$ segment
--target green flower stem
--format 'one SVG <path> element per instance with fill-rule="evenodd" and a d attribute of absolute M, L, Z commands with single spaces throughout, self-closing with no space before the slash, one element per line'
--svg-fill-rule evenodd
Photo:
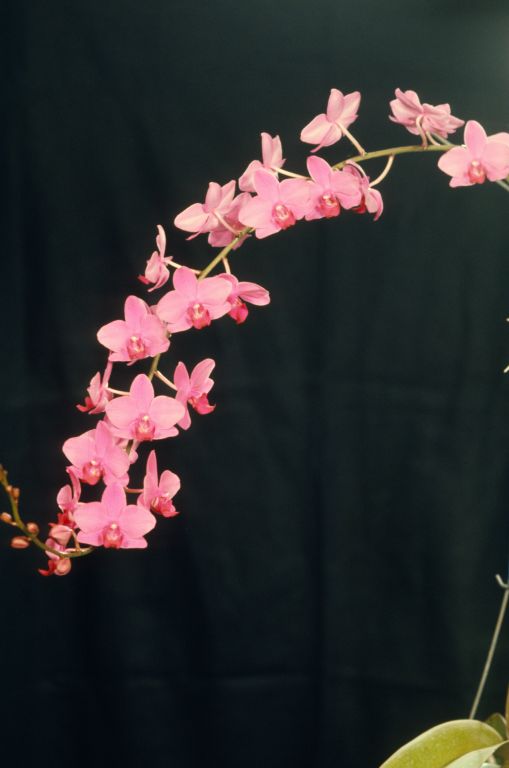
<path fill-rule="evenodd" d="M 405 154 L 416 153 L 443 152 L 452 149 L 455 145 L 449 143 L 438 146 L 434 144 L 430 144 L 426 146 L 420 145 L 408 145 L 367 152 L 365 154 L 356 156 L 339 162 L 331 167 L 335 169 L 341 169 L 346 165 L 353 162 L 360 163 L 368 160 Z"/>
<path fill-rule="evenodd" d="M 19 507 L 18 502 L 13 493 L 13 489 L 8 482 L 7 473 L 4 469 L 0 467 L 0 483 L 4 489 L 9 499 L 11 508 L 14 525 L 37 547 L 43 551 L 48 552 L 62 558 L 76 558 L 85 556 L 89 554 L 93 551 L 94 547 L 89 547 L 72 551 L 64 552 L 55 549 L 49 546 L 38 537 L 37 534 L 31 532 L 23 521 L 19 513 Z"/>
<path fill-rule="evenodd" d="M 469 719 L 475 718 L 491 667 L 505 616 L 509 602 L 509 584 L 505 584 L 498 576 L 497 581 L 503 590 L 503 594 L 498 615 L 481 677 L 469 715 Z"/>

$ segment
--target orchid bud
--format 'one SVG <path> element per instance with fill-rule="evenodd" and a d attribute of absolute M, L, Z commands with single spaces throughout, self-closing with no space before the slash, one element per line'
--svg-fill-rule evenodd
<path fill-rule="evenodd" d="M 39 532 L 39 526 L 34 522 L 28 522 L 26 526 L 28 531 L 32 534 L 32 535 L 37 536 Z"/>
<path fill-rule="evenodd" d="M 12 524 L 12 517 L 9 513 L 5 512 L 2 512 L 0 515 L 0 519 L 4 522 L 10 524 Z"/>
<path fill-rule="evenodd" d="M 29 538 L 22 536 L 15 536 L 11 541 L 11 547 L 15 549 L 23 549 L 27 548 L 30 544 Z"/>

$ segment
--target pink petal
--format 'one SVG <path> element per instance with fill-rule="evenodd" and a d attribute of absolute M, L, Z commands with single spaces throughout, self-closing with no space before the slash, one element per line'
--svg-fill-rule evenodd
<path fill-rule="evenodd" d="M 192 270 L 184 266 L 175 270 L 173 277 L 173 284 L 176 291 L 190 300 L 194 300 L 197 292 L 197 279 Z"/>
<path fill-rule="evenodd" d="M 466 123 L 464 134 L 465 143 L 472 156 L 472 159 L 480 159 L 487 142 L 487 138 L 485 130 L 477 121 L 471 120 Z"/>
<path fill-rule="evenodd" d="M 77 526 L 84 532 L 101 531 L 108 521 L 106 510 L 101 502 L 92 502 L 88 503 L 80 503 L 74 513 L 74 520 Z"/>
<path fill-rule="evenodd" d="M 203 393 L 208 393 L 213 386 L 213 382 L 207 379 L 215 366 L 215 361 L 212 359 L 205 359 L 195 366 L 191 374 L 190 380 L 191 388 L 193 392 L 193 396 L 198 396 Z"/>
<path fill-rule="evenodd" d="M 322 158 L 315 155 L 308 157 L 306 163 L 309 174 L 315 182 L 325 188 L 329 187 L 331 182 L 332 170 L 331 166 Z"/>
<path fill-rule="evenodd" d="M 156 519 L 150 512 L 143 507 L 138 505 L 130 505 L 124 508 L 119 517 L 118 521 L 122 531 L 130 539 L 139 539 L 154 528 L 156 524 Z"/>
<path fill-rule="evenodd" d="M 482 164 L 486 171 L 486 175 L 490 181 L 494 181 L 504 179 L 509 173 L 509 145 L 489 141 L 484 149 L 482 157 Z"/>
<path fill-rule="evenodd" d="M 161 475 L 159 486 L 162 493 L 167 493 L 172 497 L 178 492 L 181 486 L 181 482 L 179 477 L 174 473 L 169 470 L 164 470 Z"/>
<path fill-rule="evenodd" d="M 70 438 L 65 441 L 63 445 L 62 450 L 67 459 L 75 466 L 79 467 L 95 458 L 95 453 L 94 430 L 90 430 L 79 436 Z"/>
<path fill-rule="evenodd" d="M 97 338 L 100 343 L 108 349 L 115 352 L 120 351 L 124 344 L 128 333 L 128 328 L 126 322 L 123 320 L 115 320 L 101 327 L 97 333 Z"/>
<path fill-rule="evenodd" d="M 301 130 L 300 140 L 306 143 L 315 144 L 321 143 L 323 138 L 328 134 L 332 126 L 326 115 L 323 113 L 314 118 Z"/>
<path fill-rule="evenodd" d="M 136 404 L 140 411 L 145 413 L 147 412 L 154 397 L 154 391 L 153 386 L 149 378 L 144 374 L 138 374 L 132 382 L 130 389 L 130 396 Z"/>
<path fill-rule="evenodd" d="M 254 177 L 254 184 L 257 194 L 263 199 L 275 203 L 279 198 L 279 183 L 274 175 L 265 169 L 260 169 L 255 172 Z"/>
<path fill-rule="evenodd" d="M 181 419 L 184 414 L 184 406 L 174 398 L 162 395 L 154 398 L 147 412 L 151 419 L 157 426 L 161 430 L 166 430 L 171 428 Z"/>
<path fill-rule="evenodd" d="M 187 310 L 192 300 L 175 291 L 170 291 L 162 297 L 156 307 L 156 312 L 158 317 L 165 322 L 170 323 L 175 323 L 180 320 Z M 186 326 L 190 328 L 190 323 Z"/>
<path fill-rule="evenodd" d="M 257 229 L 268 225 L 274 227 L 274 232 L 279 230 L 273 223 L 271 219 L 272 209 L 274 205 L 272 201 L 264 199 L 260 197 L 255 197 L 250 200 L 242 209 L 239 215 L 241 222 L 245 225 Z"/>
<path fill-rule="evenodd" d="M 107 511 L 107 516 L 110 520 L 117 519 L 126 505 L 126 495 L 122 486 L 117 482 L 106 487 L 102 495 L 101 504 Z"/>
<path fill-rule="evenodd" d="M 280 183 L 281 202 L 290 207 L 298 219 L 304 216 L 309 202 L 310 194 L 310 185 L 306 180 L 294 179 L 287 179 Z"/>
<path fill-rule="evenodd" d="M 262 147 L 262 151 L 263 165 L 268 168 L 276 167 L 279 168 L 283 165 L 284 161 L 282 155 L 282 147 L 280 138 L 277 136 L 273 138 L 267 133 L 261 133 Z"/>
<path fill-rule="evenodd" d="M 208 213 L 204 210 L 203 205 L 199 203 L 196 203 L 189 206 L 183 211 L 177 215 L 174 221 L 175 226 L 187 232 L 199 232 L 206 222 L 208 218 Z"/>
<path fill-rule="evenodd" d="M 260 169 L 264 167 L 259 160 L 253 160 L 248 166 L 242 175 L 239 179 L 239 188 L 246 192 L 255 192 L 254 183 L 253 184 L 255 171 Z"/>
<path fill-rule="evenodd" d="M 180 362 L 176 366 L 173 378 L 173 382 L 178 390 L 188 390 L 190 386 L 190 378 L 186 367 L 184 363 Z"/>
<path fill-rule="evenodd" d="M 227 299 L 230 292 L 229 286 L 218 275 L 211 278 L 206 278 L 198 283 L 196 300 L 207 305 L 216 305 L 224 303 Z"/>
<path fill-rule="evenodd" d="M 143 300 L 133 295 L 131 295 L 126 299 L 124 307 L 125 319 L 130 332 L 135 332 L 140 330 L 142 324 L 148 313 L 147 305 Z"/>
<path fill-rule="evenodd" d="M 346 95 L 344 98 L 343 110 L 337 121 L 342 123 L 344 127 L 348 127 L 357 117 L 361 96 L 360 92 L 356 91 Z"/>
<path fill-rule="evenodd" d="M 243 300 L 258 306 L 262 306 L 270 303 L 270 294 L 266 289 L 256 284 L 249 282 L 239 282 L 237 289 L 238 296 Z"/>
<path fill-rule="evenodd" d="M 340 117 L 344 106 L 344 97 L 341 91 L 333 88 L 330 92 L 326 110 L 326 114 L 328 122 L 334 122 Z"/>
<path fill-rule="evenodd" d="M 438 166 L 442 171 L 451 176 L 456 177 L 464 175 L 467 171 L 472 158 L 469 150 L 463 147 L 455 147 L 447 152 L 439 158 Z"/>

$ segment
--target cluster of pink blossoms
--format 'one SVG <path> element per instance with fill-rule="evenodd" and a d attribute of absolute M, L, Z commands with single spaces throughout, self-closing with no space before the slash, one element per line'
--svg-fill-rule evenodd
<path fill-rule="evenodd" d="M 383 212 L 383 200 L 376 186 L 387 175 L 398 149 L 367 153 L 348 130 L 358 117 L 361 97 L 357 91 L 346 95 L 332 88 L 325 111 L 311 120 L 301 131 L 302 142 L 315 145 L 306 161 L 307 176 L 286 171 L 280 137 L 262 133 L 262 159 L 251 161 L 237 183 L 234 179 L 224 185 L 211 181 L 203 203 L 193 203 L 175 217 L 175 226 L 195 237 L 206 233 L 210 245 L 224 249 L 203 271 L 179 265 L 166 252 L 166 233 L 159 224 L 156 247 L 139 279 L 152 292 L 165 286 L 172 275 L 172 287 L 154 305 L 134 295 L 126 297 L 123 317 L 103 325 L 97 333 L 98 342 L 109 351 L 105 370 L 92 378 L 81 411 L 101 417 L 95 427 L 65 441 L 63 447 L 70 483 L 60 490 L 56 499 L 60 511 L 46 541 L 48 566 L 42 574 L 66 575 L 82 545 L 119 549 L 147 547 L 146 535 L 154 528 L 157 516 L 170 517 L 177 514 L 173 499 L 181 484 L 176 474 L 167 469 L 159 474 L 155 449 L 149 451 L 140 488 L 129 488 L 132 466 L 138 461 L 141 444 L 174 437 L 191 426 L 191 411 L 204 416 L 216 408 L 208 401 L 215 361 L 208 358 L 197 363 L 190 372 L 182 361 L 176 363 L 171 380 L 159 370 L 159 358 L 173 346 L 173 335 L 191 329 L 203 329 L 226 314 L 239 325 L 247 319 L 249 304 L 261 306 L 270 303 L 269 291 L 254 283 L 240 280 L 230 272 L 227 254 L 240 246 L 252 232 L 259 240 L 291 227 L 298 221 L 338 217 L 342 210 L 373 214 L 375 221 Z M 465 122 L 451 115 L 451 106 L 422 103 L 415 92 L 396 90 L 389 119 L 405 128 L 422 139 L 411 151 L 441 150 L 438 167 L 449 176 L 452 187 L 504 180 L 509 174 L 509 132 L 488 136 L 477 121 L 466 122 L 463 146 L 450 145 L 447 138 Z M 110 386 L 114 364 L 133 366 L 148 358 L 152 360 L 149 374 L 137 372 L 128 391 L 119 391 Z M 359 154 L 334 166 L 315 153 L 347 137 Z M 382 156 L 389 158 L 386 169 L 373 181 L 362 168 L 363 161 Z M 83 486 L 102 487 L 100 498 L 88 501 L 82 500 Z M 154 379 L 165 387 L 165 394 L 155 394 Z M 30 539 L 17 536 L 15 547 L 22 548 Z M 206 276 L 218 264 L 225 270 L 211 277 Z"/>

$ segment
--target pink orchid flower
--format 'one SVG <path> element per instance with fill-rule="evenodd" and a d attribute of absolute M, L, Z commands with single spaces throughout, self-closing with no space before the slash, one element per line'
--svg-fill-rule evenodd
<path fill-rule="evenodd" d="M 352 209 L 355 212 L 360 214 L 367 212 L 374 214 L 374 221 L 378 220 L 383 211 L 383 200 L 379 191 L 370 186 L 370 178 L 364 173 L 363 169 L 352 163 L 348 163 L 344 169 L 344 173 L 350 174 L 355 180 L 358 185 L 361 197 L 360 204 Z"/>
<path fill-rule="evenodd" d="M 83 412 L 88 412 L 91 414 L 96 414 L 104 412 L 106 404 L 113 396 L 108 390 L 109 380 L 113 365 L 109 359 L 102 377 L 98 371 L 91 380 L 88 390 L 88 394 L 83 405 L 77 404 L 77 409 Z"/>
<path fill-rule="evenodd" d="M 178 514 L 172 501 L 173 496 L 177 493 L 181 485 L 179 477 L 174 473 L 169 470 L 164 470 L 161 474 L 160 479 L 158 479 L 158 473 L 156 453 L 153 449 L 148 456 L 146 467 L 146 473 L 143 484 L 143 492 L 138 498 L 138 504 L 164 517 L 171 517 Z"/>
<path fill-rule="evenodd" d="M 251 199 L 243 208 L 240 214 L 241 221 L 246 225 L 255 229 L 255 234 L 258 239 L 264 238 L 294 225 L 297 220 L 303 218 L 308 208 L 310 190 L 310 186 L 307 180 L 295 179 L 290 179 L 279 182 L 272 173 L 264 169 L 255 171 L 254 178 L 254 184 L 257 196 Z"/>
<path fill-rule="evenodd" d="M 109 402 L 105 411 L 112 426 L 112 430 L 116 436 L 140 442 L 149 440 L 162 439 L 179 434 L 174 425 L 184 416 L 184 408 L 180 402 L 168 396 L 160 396 L 154 397 L 154 390 L 150 379 L 144 374 L 139 374 L 132 382 L 129 395 L 118 397 Z"/>
<path fill-rule="evenodd" d="M 326 111 L 317 116 L 305 126 L 301 133 L 300 140 L 306 143 L 318 144 L 311 152 L 315 152 L 324 147 L 329 146 L 340 140 L 349 126 L 356 120 L 361 97 L 358 91 L 345 95 L 337 89 L 331 89 Z"/>
<path fill-rule="evenodd" d="M 168 281 L 170 273 L 167 265 L 171 262 L 171 257 L 165 257 L 166 241 L 166 235 L 162 225 L 157 225 L 158 233 L 156 240 L 157 251 L 154 251 L 151 256 L 147 261 L 144 275 L 139 275 L 138 278 L 143 284 L 154 284 L 147 290 L 151 292 L 161 287 Z"/>
<path fill-rule="evenodd" d="M 401 124 L 411 133 L 415 135 L 428 132 L 434 133 L 445 138 L 463 125 L 464 121 L 451 115 L 450 104 L 442 104 L 434 106 L 426 103 L 422 104 L 416 92 L 410 89 L 404 92 L 398 88 L 394 91 L 396 98 L 389 103 L 393 114 L 388 118 L 393 122 Z"/>
<path fill-rule="evenodd" d="M 116 482 L 126 485 L 128 481 L 129 456 L 120 446 L 105 422 L 101 420 L 94 429 L 86 432 L 79 436 L 67 439 L 62 449 L 65 456 L 71 462 L 73 470 L 78 478 L 89 485 L 95 485 L 102 479 L 106 485 Z"/>
<path fill-rule="evenodd" d="M 188 403 L 201 415 L 207 414 L 213 411 L 216 406 L 209 403 L 207 395 L 215 382 L 208 377 L 215 365 L 215 361 L 211 359 L 205 359 L 195 366 L 190 376 L 185 365 L 181 361 L 177 365 L 174 374 L 174 383 L 177 388 L 176 399 L 183 405 L 185 412 L 182 418 L 178 423 L 181 428 L 186 430 L 191 426 L 191 421 L 188 409 Z"/>
<path fill-rule="evenodd" d="M 111 351 L 109 357 L 110 361 L 124 361 L 131 364 L 138 360 L 153 356 L 167 351 L 170 343 L 164 327 L 157 317 L 152 313 L 145 302 L 136 296 L 131 295 L 127 298 L 124 306 L 125 320 L 115 320 L 101 327 L 97 334 L 98 341 Z"/>
<path fill-rule="evenodd" d="M 207 240 L 210 245 L 216 247 L 224 247 L 232 242 L 232 241 L 240 232 L 244 227 L 240 220 L 240 213 L 245 205 L 251 198 L 251 194 L 243 192 L 234 198 L 230 207 L 223 217 L 223 223 L 209 233 Z M 233 250 L 238 249 L 249 235 L 247 233 L 233 246 Z"/>
<path fill-rule="evenodd" d="M 501 180 L 507 177 L 509 173 L 509 134 L 498 134 L 488 137 L 483 127 L 476 121 L 468 121 L 465 126 L 464 135 L 465 147 L 455 147 L 444 154 L 438 161 L 438 167 L 445 173 L 452 177 L 449 183 L 450 187 L 469 186 L 482 183 L 487 179 L 491 181 Z"/>
<path fill-rule="evenodd" d="M 232 180 L 223 186 L 215 182 L 210 182 L 204 203 L 196 203 L 189 206 L 177 216 L 174 221 L 175 226 L 185 231 L 195 233 L 186 239 L 191 239 L 204 232 L 210 232 L 224 224 L 224 216 L 229 212 L 235 193 L 236 180 Z"/>
<path fill-rule="evenodd" d="M 61 557 L 52 552 L 46 551 L 48 559 L 48 565 L 47 569 L 38 569 L 39 573 L 44 576 L 62 576 L 67 575 L 70 571 L 73 563 L 69 557 Z M 63 553 L 66 553 L 66 547 L 72 532 L 69 528 L 67 533 L 63 531 L 59 532 L 58 540 L 53 537 L 53 528 L 50 537 L 46 539 L 45 544 L 49 547 Z M 65 544 L 60 543 L 60 540 L 65 542 Z M 58 526 L 58 528 L 64 528 L 64 526 Z"/>
<path fill-rule="evenodd" d="M 362 197 L 358 181 L 350 174 L 343 171 L 335 170 L 323 159 L 317 156 L 312 156 L 307 159 L 307 166 L 309 174 L 313 182 L 311 186 L 310 207 L 305 217 L 307 221 L 322 218 L 331 218 L 339 215 L 341 208 L 349 209 L 359 205 Z"/>
<path fill-rule="evenodd" d="M 72 528 L 74 525 L 73 518 L 73 514 L 79 503 L 81 492 L 81 485 L 74 467 L 68 467 L 67 470 L 71 480 L 71 485 L 66 485 L 61 488 L 57 495 L 56 501 L 60 511 L 57 516 L 58 524 L 64 525 Z"/>
<path fill-rule="evenodd" d="M 79 542 L 95 546 L 103 546 L 107 548 L 146 548 L 147 544 L 144 536 L 155 527 L 156 521 L 153 515 L 146 509 L 139 505 L 127 505 L 125 492 L 120 484 L 113 484 L 105 488 L 100 502 L 81 503 L 75 515 L 77 524 L 80 530 L 77 537 Z"/>
<path fill-rule="evenodd" d="M 230 308 L 227 298 L 229 291 L 223 280 L 218 276 L 198 280 L 192 270 L 186 267 L 181 267 L 174 272 L 173 279 L 174 290 L 169 292 L 163 296 L 157 305 L 156 310 L 158 317 L 166 323 L 169 332 L 173 333 L 186 330 L 192 327 L 200 329 L 210 325 L 211 321 L 220 317 L 227 313 Z"/>
<path fill-rule="evenodd" d="M 266 289 L 254 283 L 243 281 L 239 281 L 234 275 L 225 273 L 219 276 L 230 283 L 231 291 L 228 298 L 231 308 L 228 315 L 234 319 L 237 324 L 241 324 L 246 320 L 248 313 L 248 309 L 245 302 L 260 306 L 267 305 L 270 301 L 270 294 Z"/>
<path fill-rule="evenodd" d="M 261 132 L 262 148 L 262 162 L 255 160 L 250 163 L 245 171 L 239 179 L 239 188 L 245 192 L 255 192 L 254 181 L 254 171 L 264 168 L 277 176 L 277 170 L 283 166 L 285 161 L 282 156 L 282 146 L 279 136 L 272 138 L 269 133 Z"/>

